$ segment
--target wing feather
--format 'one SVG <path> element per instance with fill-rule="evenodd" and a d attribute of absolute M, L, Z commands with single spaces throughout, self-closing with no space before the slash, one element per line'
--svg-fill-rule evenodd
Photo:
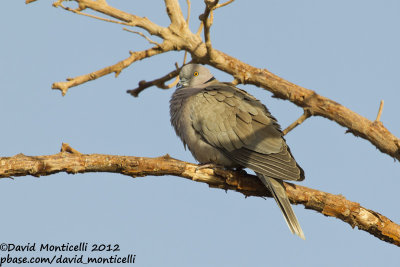
<path fill-rule="evenodd" d="M 248 93 L 233 86 L 217 82 L 207 87 L 195 96 L 191 117 L 193 127 L 203 138 L 207 142 L 220 150 L 227 157 L 241 165 L 252 169 L 258 173 L 277 179 L 290 180 L 300 180 L 304 179 L 304 172 L 296 162 L 286 144 L 279 126 L 275 118 L 271 115 L 266 107 Z"/>

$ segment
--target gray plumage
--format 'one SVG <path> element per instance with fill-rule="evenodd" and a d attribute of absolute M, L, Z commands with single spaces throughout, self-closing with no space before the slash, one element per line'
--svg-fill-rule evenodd
<path fill-rule="evenodd" d="M 217 81 L 206 67 L 196 64 L 189 64 L 183 67 L 179 75 L 180 79 L 179 87 L 174 93 L 170 102 L 170 108 L 171 122 L 177 134 L 192 153 L 196 160 L 203 164 L 212 163 L 229 168 L 244 167 L 254 170 L 262 182 L 271 192 L 282 212 L 289 227 L 292 232 L 305 239 L 303 232 L 289 202 L 282 180 L 292 180 L 299 181 L 304 179 L 304 173 L 293 157 L 283 137 L 280 127 L 275 118 L 271 115 L 266 107 L 250 94 L 230 84 Z"/>

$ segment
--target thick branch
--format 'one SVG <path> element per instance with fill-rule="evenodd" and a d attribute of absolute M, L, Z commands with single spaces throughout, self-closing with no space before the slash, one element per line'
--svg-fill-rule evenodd
<path fill-rule="evenodd" d="M 173 27 L 173 32 L 168 28 L 164 28 L 143 17 L 139 17 L 122 11 L 107 5 L 104 1 L 82 0 L 73 0 L 79 3 L 80 8 L 89 8 L 125 22 L 129 22 L 131 26 L 136 26 L 144 29 L 151 34 L 156 35 L 164 39 L 164 43 L 168 45 L 172 49 L 165 49 L 161 52 L 183 49 L 191 53 L 193 59 L 199 62 L 213 66 L 234 76 L 234 78 L 242 83 L 252 84 L 264 88 L 273 93 L 276 97 L 288 100 L 301 107 L 309 110 L 312 115 L 321 116 L 334 121 L 347 128 L 349 132 L 368 140 L 382 152 L 400 160 L 400 140 L 386 129 L 381 122 L 374 122 L 356 113 L 334 101 L 320 95 L 313 91 L 294 84 L 281 78 L 265 69 L 259 69 L 249 65 L 218 50 L 211 49 L 213 55 L 211 60 L 207 51 L 206 45 L 199 36 L 190 32 L 187 27 Z M 165 0 L 167 6 L 176 7 L 176 10 L 172 8 L 168 8 L 168 13 L 172 22 L 177 21 L 177 24 L 186 25 L 186 24 L 177 0 Z M 76 78 L 79 82 L 71 82 L 71 87 L 90 80 L 81 76 Z M 64 92 L 66 89 L 59 88 Z"/>
<path fill-rule="evenodd" d="M 318 94 L 314 91 L 302 87 L 285 80 L 265 69 L 259 69 L 249 65 L 220 51 L 213 49 L 215 57 L 212 61 L 208 60 L 206 48 L 202 49 L 198 49 L 192 52 L 192 57 L 202 63 L 208 64 L 232 75 L 243 84 L 252 84 L 266 89 L 274 94 L 278 98 L 288 100 L 300 107 L 308 109 L 313 116 L 321 116 L 336 122 L 340 125 L 347 128 L 349 133 L 350 132 L 369 141 L 374 145 L 382 152 L 387 154 L 400 161 L 400 140 L 395 136 L 381 123 L 375 123 L 338 103 Z"/>
<path fill-rule="evenodd" d="M 81 10 L 82 9 L 89 8 L 100 13 L 104 14 L 119 20 L 129 23 L 130 26 L 135 26 L 146 30 L 152 35 L 156 35 L 160 36 L 163 29 L 164 28 L 154 23 L 145 17 L 140 17 L 123 11 L 113 7 L 109 5 L 104 1 L 84 0 L 73 0 L 78 3 Z"/>
<path fill-rule="evenodd" d="M 82 154 L 71 148 L 67 144 L 63 144 L 62 152 L 54 155 L 42 156 L 28 156 L 21 154 L 11 157 L 0 158 L 0 178 L 32 175 L 36 177 L 62 172 L 70 173 L 103 172 L 118 173 L 134 177 L 141 177 L 149 175 L 161 176 L 166 175 L 173 175 L 199 182 L 207 183 L 210 187 L 233 190 L 240 192 L 247 196 L 270 196 L 257 177 L 245 173 L 219 169 L 203 169 L 197 170 L 198 165 L 177 160 L 168 156 L 153 158 L 105 155 L 97 154 Z M 367 232 L 384 241 L 400 246 L 400 226 L 396 224 L 381 214 L 365 208 L 354 202 L 349 201 L 340 195 L 335 195 L 289 183 L 285 183 L 287 193 L 292 203 L 304 205 L 308 209 L 314 210 L 328 216 L 337 218 L 351 225 Z"/>
<path fill-rule="evenodd" d="M 167 13 L 170 19 L 171 23 L 170 27 L 177 31 L 181 31 L 183 27 L 188 27 L 186 20 L 184 17 L 178 1 L 176 0 L 164 0 L 166 8 Z"/>

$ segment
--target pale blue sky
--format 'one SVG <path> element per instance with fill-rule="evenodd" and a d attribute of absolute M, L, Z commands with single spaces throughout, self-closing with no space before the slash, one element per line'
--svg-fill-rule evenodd
<path fill-rule="evenodd" d="M 120 255 L 136 253 L 136 266 L 378 266 L 384 261 L 386 266 L 399 266 L 399 248 L 351 227 L 339 220 L 327 217 L 298 205 L 294 207 L 307 239 L 303 241 L 290 233 L 274 200 L 251 197 L 246 199 L 240 193 L 211 189 L 206 185 L 175 177 L 148 177 L 135 179 L 115 174 L 91 174 L 69 175 L 64 173 L 40 178 L 26 177 L 0 180 L 0 194 L 2 201 L 0 228 L 0 242 L 23 244 L 30 242 L 58 244 L 79 242 L 120 244 Z M 182 62 L 183 52 L 172 52 L 136 63 L 122 72 L 118 79 L 108 76 L 71 89 L 65 97 L 50 88 L 53 82 L 93 71 L 127 57 L 129 52 L 149 48 L 148 43 L 136 35 L 123 31 L 122 26 L 98 21 L 53 8 L 50 1 L 42 0 L 27 6 L 23 0 L 8 0 L 2 2 L 0 54 L 0 112 L 2 116 L 0 139 L 0 156 L 53 154 L 58 152 L 63 141 L 81 152 L 141 156 L 159 156 L 167 153 L 178 159 L 195 162 L 189 151 L 185 151 L 169 122 L 169 99 L 173 90 L 163 91 L 152 87 L 135 99 L 124 92 L 136 87 L 139 80 L 157 78 L 172 70 L 176 61 Z M 381 98 L 386 101 L 381 120 L 394 135 L 400 136 L 399 110 L 400 1 L 390 1 L 252 1 L 236 0 L 232 5 L 216 11 L 211 34 L 214 47 L 255 66 L 265 68 L 286 79 L 332 99 L 370 119 L 375 119 Z M 400 223 L 398 196 L 400 186 L 399 163 L 381 153 L 367 141 L 345 133 L 345 129 L 335 123 L 315 116 L 287 135 L 287 141 L 298 162 L 305 169 L 306 179 L 302 185 L 343 196 Z M 284 128 L 301 115 L 302 110 L 289 102 L 271 98 L 271 93 L 252 86 L 240 86 L 256 96 L 266 105 Z M 162 1 L 114 1 L 110 4 L 166 26 L 168 21 Z M 198 29 L 198 15 L 204 10 L 203 1 L 192 1 L 191 29 Z M 216 77 L 223 81 L 231 81 L 232 77 L 213 68 Z M 85 256 L 110 255 L 106 253 L 86 253 Z M 28 255 L 43 256 L 48 254 L 38 252 Z"/>

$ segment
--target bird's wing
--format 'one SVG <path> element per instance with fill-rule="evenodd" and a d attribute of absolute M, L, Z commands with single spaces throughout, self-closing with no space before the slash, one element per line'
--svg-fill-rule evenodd
<path fill-rule="evenodd" d="M 252 96 L 246 92 L 230 85 L 218 82 L 213 82 L 194 96 L 191 102 L 190 117 L 194 128 L 208 143 L 217 148 L 228 157 L 245 167 L 250 168 L 257 172 L 272 178 L 287 180 L 300 180 L 304 179 L 304 173 L 292 156 L 289 149 L 286 144 L 276 120 L 269 112 L 265 106 Z"/>

